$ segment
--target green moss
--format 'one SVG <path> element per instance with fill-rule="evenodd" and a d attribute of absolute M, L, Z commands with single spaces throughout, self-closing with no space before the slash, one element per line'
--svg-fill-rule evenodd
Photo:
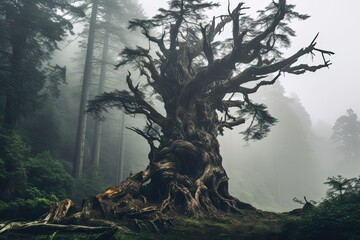
<path fill-rule="evenodd" d="M 174 228 L 165 229 L 160 232 L 139 230 L 133 230 L 129 232 L 118 231 L 114 234 L 110 232 L 106 232 L 102 234 L 76 234 L 78 235 L 58 233 L 56 235 L 52 240 L 80 240 L 84 239 L 105 240 L 185 240 L 196 240 L 200 239 L 213 240 L 228 240 L 232 239 L 241 240 L 266 240 L 279 239 L 284 240 L 283 233 L 283 228 L 284 222 L 280 217 L 275 220 L 265 216 L 263 220 L 255 219 L 257 220 L 251 219 L 246 220 L 242 219 L 228 219 L 220 220 L 202 219 L 186 218 L 176 222 Z M 42 236 L 36 236 L 25 238 L 27 239 L 42 240 L 49 240 L 52 235 L 44 235 Z M 18 239 L 16 238 L 8 238 L 11 239 Z"/>

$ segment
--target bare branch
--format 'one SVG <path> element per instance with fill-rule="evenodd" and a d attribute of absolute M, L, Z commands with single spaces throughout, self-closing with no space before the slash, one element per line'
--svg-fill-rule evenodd
<path fill-rule="evenodd" d="M 314 72 L 321 68 L 328 67 L 332 64 L 328 62 L 325 64 L 313 66 L 310 66 L 306 64 L 301 64 L 296 66 L 290 67 L 290 66 L 283 69 L 282 71 L 285 72 L 292 74 L 299 75 L 304 73 L 307 71 Z"/>
<path fill-rule="evenodd" d="M 212 21 L 211 26 L 207 34 L 207 43 L 208 41 L 211 46 L 212 41 L 213 42 L 216 35 L 221 33 L 223 30 L 226 24 L 227 24 L 231 22 L 231 17 L 229 16 L 220 16 L 221 21 L 217 24 L 215 24 L 215 22 L 216 18 L 214 17 Z M 200 55 L 203 50 L 203 45 L 204 39 L 201 39 L 201 40 L 191 48 L 191 50 L 190 55 L 191 53 L 191 58 L 194 58 Z"/>
<path fill-rule="evenodd" d="M 166 33 L 165 32 L 163 33 L 161 38 L 157 38 L 151 35 L 150 34 L 148 29 L 143 23 L 143 21 L 132 20 L 130 23 L 131 26 L 137 26 L 141 28 L 142 29 L 142 33 L 148 40 L 157 44 L 159 48 L 166 57 L 168 53 L 168 49 L 166 49 L 164 42 L 164 37 Z"/>
<path fill-rule="evenodd" d="M 247 88 L 239 86 L 237 92 L 239 92 L 247 95 L 250 94 L 257 92 L 258 89 L 262 86 L 269 85 L 273 85 L 276 81 L 281 75 L 281 71 L 279 71 L 275 78 L 274 78 L 270 81 L 262 81 L 257 84 L 256 85 L 254 88 Z"/>
<path fill-rule="evenodd" d="M 249 50 L 254 48 L 252 46 L 257 45 L 263 40 L 270 34 L 275 31 L 276 28 L 279 24 L 282 19 L 283 21 L 286 12 L 285 8 L 286 4 L 286 0 L 279 0 L 279 3 L 277 4 L 274 2 L 273 2 L 278 9 L 278 11 L 275 16 L 275 17 L 269 27 L 267 28 L 263 31 L 261 33 L 246 44 L 245 49 L 249 51 Z"/>
<path fill-rule="evenodd" d="M 181 0 L 181 4 L 180 13 L 177 19 L 175 24 L 171 24 L 170 31 L 170 52 L 174 52 L 176 48 L 177 44 L 177 39 L 179 31 L 179 30 L 184 19 L 183 17 L 184 15 L 184 2 L 185 1 Z"/>
<path fill-rule="evenodd" d="M 158 124 L 158 125 L 163 126 L 164 126 L 165 121 L 165 117 L 163 116 L 148 103 L 144 98 L 143 94 L 138 88 L 138 86 L 134 87 L 131 78 L 131 74 L 129 71 L 126 79 L 128 87 L 132 91 L 138 102 L 141 106 L 143 109 L 148 111 L 145 115 L 150 119 Z"/>
<path fill-rule="evenodd" d="M 237 100 L 223 100 L 222 102 L 224 103 L 222 104 L 229 108 L 232 107 L 236 107 L 240 109 L 242 108 L 245 103 L 243 102 L 245 101 Z"/>
<path fill-rule="evenodd" d="M 145 68 L 147 68 L 151 74 L 151 78 L 156 81 L 160 81 L 161 79 L 160 75 L 156 67 L 155 63 L 151 57 L 149 55 L 148 58 L 149 61 L 142 61 L 143 64 Z"/>
<path fill-rule="evenodd" d="M 244 14 L 241 14 L 241 10 L 248 9 L 248 7 L 243 8 L 244 3 L 240 2 L 234 10 L 230 13 L 230 9 L 228 9 L 229 13 L 230 18 L 231 17 L 233 25 L 232 31 L 234 44 L 235 46 L 238 45 L 242 44 L 242 40 L 243 36 L 246 34 L 246 30 L 245 33 L 240 34 L 240 16 Z"/>
<path fill-rule="evenodd" d="M 220 134 L 223 130 L 223 128 L 227 128 L 232 130 L 234 128 L 232 127 L 238 126 L 245 123 L 245 119 L 243 118 L 238 118 L 234 120 L 233 121 L 221 122 L 218 127 L 218 131 L 220 131 Z"/>
<path fill-rule="evenodd" d="M 307 54 L 314 54 L 314 52 L 331 55 L 335 53 L 315 48 L 316 42 L 315 43 L 316 36 L 309 46 L 300 50 L 291 56 L 275 63 L 267 65 L 261 66 L 252 66 L 248 68 L 238 75 L 232 78 L 227 80 L 222 84 L 221 89 L 219 88 L 216 89 L 215 94 L 219 95 L 219 91 L 224 93 L 236 92 L 240 92 L 248 94 L 256 92 L 259 87 L 266 85 L 271 84 L 271 82 L 263 82 L 252 89 L 243 88 L 239 86 L 245 83 L 259 80 L 267 76 L 267 75 L 277 71 L 286 72 L 294 74 L 301 74 L 307 71 L 311 71 L 313 72 L 319 69 L 330 66 L 331 64 L 328 60 L 327 62 L 323 56 L 324 64 L 319 65 L 315 66 L 310 66 L 306 64 L 301 64 L 297 66 L 291 67 L 299 58 Z M 275 80 L 279 77 L 280 72 L 279 73 Z"/>
<path fill-rule="evenodd" d="M 241 4 L 238 5 L 236 9 L 232 13 L 232 19 L 235 19 L 236 23 L 233 23 L 233 35 L 237 36 L 234 40 L 234 46 L 232 52 L 227 55 L 221 59 L 215 61 L 212 67 L 207 69 L 208 73 L 213 73 L 215 68 L 220 77 L 224 76 L 228 77 L 234 68 L 236 63 L 249 63 L 258 57 L 259 54 L 262 47 L 261 41 L 265 39 L 268 35 L 275 31 L 276 28 L 285 15 L 286 9 L 285 11 L 286 0 L 279 0 L 279 4 L 277 4 L 278 10 L 273 20 L 269 26 L 263 31 L 258 35 L 248 42 L 244 44 L 239 40 L 244 36 L 245 32 L 239 35 L 238 24 L 238 16 L 240 16 Z M 212 80 L 222 80 L 219 78 L 215 78 Z M 273 71 L 280 70 L 277 69 Z"/>
<path fill-rule="evenodd" d="M 200 26 L 203 38 L 203 50 L 208 61 L 208 66 L 213 65 L 214 59 L 213 50 L 212 52 L 211 43 L 209 41 L 208 37 L 207 39 L 206 29 L 208 26 L 207 24 L 204 28 L 200 23 Z"/>
<path fill-rule="evenodd" d="M 118 91 L 118 90 L 108 93 L 104 93 L 98 96 L 93 100 L 90 101 L 86 112 L 90 112 L 98 116 L 102 111 L 106 111 L 106 107 L 114 107 L 123 108 L 129 114 L 142 114 L 146 116 L 150 120 L 162 127 L 165 125 L 165 117 L 163 116 L 145 100 L 144 94 L 138 89 L 138 86 L 134 86 L 130 77 L 131 76 L 130 71 L 126 79 L 128 86 L 131 91 L 131 93 L 127 91 Z"/>
<path fill-rule="evenodd" d="M 151 156 L 157 149 L 154 143 L 155 140 L 158 141 L 158 139 L 154 139 L 152 136 L 137 128 L 132 127 L 128 127 L 126 128 L 134 132 L 142 137 L 146 139 L 150 147 L 149 159 L 151 163 L 152 160 L 153 162 L 153 157 Z"/>

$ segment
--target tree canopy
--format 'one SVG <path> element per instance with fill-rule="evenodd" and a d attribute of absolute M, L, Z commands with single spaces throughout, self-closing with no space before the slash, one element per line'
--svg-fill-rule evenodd
<path fill-rule="evenodd" d="M 333 134 L 331 138 L 334 142 L 338 143 L 339 151 L 343 154 L 346 159 L 354 159 L 360 156 L 360 149 L 359 151 L 360 143 L 360 122 L 356 113 L 352 109 L 348 109 L 346 114 L 339 117 L 336 121 L 333 127 Z"/>
<path fill-rule="evenodd" d="M 67 1 L 61 0 L 22 0 L 16 1 L 9 0 L 0 2 L 0 30 L 2 34 L 0 34 L 0 68 L 1 84 L 0 95 L 4 97 L 4 113 L 3 126 L 7 128 L 13 129 L 19 117 L 20 116 L 30 112 L 40 104 L 46 94 L 59 94 L 58 85 L 65 81 L 66 68 L 58 65 L 51 65 L 49 62 L 54 51 L 58 49 L 57 43 L 63 40 L 67 33 L 72 33 L 73 24 L 69 16 L 81 17 L 84 15 L 81 7 L 76 7 Z"/>
<path fill-rule="evenodd" d="M 150 44 L 145 47 L 125 47 L 119 56 L 120 60 L 116 67 L 127 65 L 137 70 L 141 78 L 134 80 L 130 71 L 125 79 L 129 90 L 118 90 L 101 94 L 89 103 L 88 111 L 98 114 L 109 107 L 117 107 L 123 109 L 129 115 L 144 115 L 148 122 L 144 129 L 130 128 L 146 139 L 150 146 L 149 163 L 146 169 L 130 176 L 118 185 L 105 190 L 84 203 L 86 215 L 120 218 L 136 216 L 140 219 L 146 219 L 153 223 L 159 220 L 165 225 L 168 214 L 182 214 L 194 216 L 212 215 L 217 216 L 224 212 L 240 213 L 243 209 L 255 210 L 250 204 L 244 203 L 230 195 L 228 187 L 228 176 L 223 166 L 217 135 L 223 133 L 225 128 L 232 129 L 250 119 L 249 129 L 245 131 L 245 139 L 261 139 L 269 132 L 269 128 L 275 121 L 264 105 L 252 102 L 249 97 L 261 87 L 274 84 L 283 74 L 301 74 L 329 67 L 331 63 L 325 57 L 334 53 L 316 47 L 317 36 L 305 47 L 287 56 L 281 51 L 290 44 L 290 38 L 296 34 L 289 25 L 290 21 L 296 19 L 303 20 L 309 17 L 294 11 L 295 6 L 283 0 L 271 3 L 265 10 L 259 11 L 257 19 L 245 14 L 246 8 L 242 2 L 222 16 L 206 19 L 205 11 L 219 5 L 212 2 L 199 0 L 171 0 L 168 9 L 159 8 L 159 13 L 150 19 L 135 19 L 130 21 L 128 29 L 141 31 Z M 299 63 L 301 56 L 320 54 L 320 62 L 312 64 Z M 228 24 L 232 30 L 232 37 L 222 41 L 218 36 Z M 65 211 L 54 209 L 49 214 L 50 218 L 59 219 L 58 212 L 68 215 L 68 208 Z M 59 204 L 59 208 L 72 205 L 68 200 Z M 153 104 L 157 98 L 161 103 Z M 161 27 L 162 33 L 156 34 Z"/>
<path fill-rule="evenodd" d="M 204 14 L 204 10 L 219 6 L 211 2 L 201 1 L 183 1 L 171 1 L 168 9 L 159 9 L 159 14 L 148 20 L 133 19 L 129 25 L 129 29 L 140 29 L 146 38 L 157 47 L 156 49 L 139 47 L 135 48 L 125 48 L 121 54 L 121 60 L 117 66 L 119 67 L 129 63 L 135 64 L 141 75 L 145 76 L 147 82 L 139 82 L 135 87 L 129 72 L 127 80 L 130 91 L 116 91 L 104 94 L 90 104 L 90 111 L 98 111 L 110 106 L 115 106 L 123 108 L 130 114 L 144 114 L 150 122 L 160 126 L 163 131 L 167 128 L 167 119 L 176 119 L 178 106 L 186 106 L 198 99 L 204 101 L 210 106 L 223 114 L 217 123 L 216 130 L 222 133 L 224 128 L 230 128 L 243 123 L 247 115 L 252 115 L 253 124 L 245 133 L 248 139 L 259 139 L 268 132 L 268 127 L 275 122 L 262 105 L 251 103 L 249 95 L 256 92 L 261 86 L 273 84 L 283 73 L 296 74 L 302 74 L 308 71 L 314 71 L 331 65 L 324 57 L 333 53 L 316 47 L 316 36 L 309 45 L 288 57 L 284 58 L 282 48 L 290 46 L 290 37 L 295 36 L 295 32 L 289 25 L 290 20 L 297 19 L 304 20 L 310 16 L 296 13 L 293 6 L 282 1 L 271 3 L 265 10 L 259 11 L 258 17 L 254 19 L 244 13 L 247 7 L 242 3 L 238 4 L 234 10 L 224 15 L 208 20 Z M 321 53 L 323 62 L 317 65 L 295 64 L 303 55 Z M 162 115 L 149 103 L 146 92 L 153 92 L 163 101 L 166 115 Z M 216 36 L 222 32 L 227 24 L 232 24 L 232 38 L 224 40 L 216 40 Z M 159 26 L 163 26 L 163 32 L 160 36 L 156 36 L 156 31 Z M 234 114 L 230 114 L 229 108 L 240 110 Z M 244 101 L 236 98 L 239 94 L 243 96 Z M 273 80 L 268 80 L 274 72 Z"/>

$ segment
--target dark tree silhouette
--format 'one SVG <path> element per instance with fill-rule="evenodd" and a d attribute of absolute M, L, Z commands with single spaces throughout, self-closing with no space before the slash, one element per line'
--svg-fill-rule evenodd
<path fill-rule="evenodd" d="M 253 19 L 242 12 L 246 9 L 243 3 L 238 4 L 235 9 L 220 17 L 214 17 L 208 24 L 203 11 L 218 6 L 214 3 L 198 0 L 172 0 L 168 10 L 159 8 L 159 14 L 148 20 L 131 20 L 129 28 L 140 29 L 146 38 L 157 46 L 158 50 L 147 49 L 140 47 L 134 49 L 126 48 L 121 52 L 121 60 L 117 67 L 132 63 L 146 79 L 135 84 L 129 71 L 126 80 L 130 91 L 116 91 L 102 94 L 90 102 L 88 111 L 99 113 L 109 107 L 117 107 L 132 115 L 144 115 L 148 121 L 144 130 L 134 128 L 133 130 L 145 138 L 150 145 L 149 164 L 145 170 L 131 176 L 117 186 L 108 189 L 85 203 L 82 212 L 89 216 L 113 217 L 117 219 L 123 217 L 157 217 L 172 213 L 180 213 L 194 216 L 209 215 L 217 215 L 223 212 L 237 212 L 243 209 L 254 209 L 251 205 L 243 203 L 228 193 L 228 177 L 223 167 L 217 137 L 226 128 L 230 129 L 245 122 L 246 118 L 250 118 L 251 123 L 248 130 L 244 132 L 246 139 L 262 139 L 276 120 L 268 114 L 265 105 L 252 103 L 248 95 L 255 93 L 260 87 L 273 84 L 282 74 L 302 74 L 308 71 L 312 72 L 331 65 L 324 57 L 334 53 L 316 48 L 316 38 L 306 47 L 287 57 L 282 56 L 281 48 L 289 46 L 290 42 L 289 38 L 296 33 L 287 25 L 291 19 L 305 19 L 309 16 L 294 12 L 294 5 L 286 4 L 285 0 L 271 3 L 264 11 L 259 11 L 258 19 Z M 323 62 L 319 65 L 295 64 L 303 55 L 321 53 Z M 220 41 L 216 37 L 228 25 L 232 25 L 232 38 Z M 162 101 L 164 110 L 161 111 L 151 103 L 150 93 Z M 49 219 L 66 217 L 67 207 L 62 211 L 53 211 L 54 215 L 49 214 Z M 159 37 L 154 34 L 157 27 L 163 27 L 163 33 Z M 70 206 L 68 202 L 63 202 L 59 208 Z M 56 216 L 56 212 L 62 215 Z"/>
<path fill-rule="evenodd" d="M 73 159 L 73 175 L 78 178 L 83 176 L 85 170 L 90 167 L 83 163 L 86 162 L 84 153 L 89 137 L 94 131 L 91 154 L 91 166 L 93 176 L 98 176 L 99 172 L 101 139 L 102 131 L 102 122 L 96 119 L 94 127 L 89 123 L 86 112 L 86 105 L 88 100 L 92 94 L 100 94 L 104 92 L 104 88 L 107 88 L 106 80 L 111 72 L 115 72 L 113 65 L 122 47 L 130 42 L 134 44 L 134 35 L 129 36 L 127 27 L 124 23 L 135 17 L 143 16 L 142 9 L 135 0 L 87 0 L 88 8 L 86 21 L 89 23 L 83 30 L 81 34 L 83 38 L 80 46 L 84 49 L 82 54 L 86 55 L 85 59 L 81 59 L 85 64 L 83 78 L 83 84 L 78 117 L 78 124 L 75 148 L 75 153 Z M 99 74 L 99 83 L 98 90 L 94 92 L 91 86 L 98 81 L 93 77 Z"/>
<path fill-rule="evenodd" d="M 336 121 L 333 127 L 333 134 L 331 138 L 333 141 L 339 144 L 339 150 L 347 160 L 354 159 L 360 156 L 360 121 L 359 121 L 356 113 L 352 109 L 348 109 L 347 114 L 339 117 Z"/>
<path fill-rule="evenodd" d="M 66 1 L 58 0 L 42 0 L 36 1 L 21 0 L 17 1 L 1 1 L 0 8 L 0 104 L 4 105 L 3 116 L 1 126 L 7 129 L 14 129 L 19 118 L 31 112 L 44 100 L 45 92 L 49 92 L 55 95 L 59 94 L 58 86 L 65 81 L 66 68 L 57 65 L 53 66 L 48 63 L 54 53 L 58 48 L 57 43 L 63 40 L 68 32 L 72 32 L 73 27 L 69 15 L 79 18 L 84 15 L 81 7 L 76 7 Z"/>

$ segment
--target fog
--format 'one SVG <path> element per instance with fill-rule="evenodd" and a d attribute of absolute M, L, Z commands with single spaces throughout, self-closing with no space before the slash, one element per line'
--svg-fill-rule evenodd
<path fill-rule="evenodd" d="M 244 129 L 237 128 L 232 131 L 225 131 L 225 136 L 219 138 L 225 167 L 230 178 L 230 191 L 241 200 L 250 203 L 263 210 L 286 211 L 300 206 L 291 199 L 305 197 L 317 201 L 321 200 L 325 194 L 325 187 L 323 183 L 328 177 L 340 174 L 350 177 L 359 175 L 359 164 L 351 165 L 343 160 L 330 138 L 335 120 L 346 112 L 347 108 L 353 108 L 356 113 L 360 113 L 359 84 L 357 78 L 356 56 L 360 53 L 360 45 L 356 42 L 359 36 L 359 31 L 356 25 L 360 20 L 360 15 L 356 13 L 360 6 L 358 1 L 352 0 L 343 5 L 333 2 L 324 3 L 307 0 L 289 2 L 296 4 L 297 11 L 311 15 L 309 19 L 303 22 L 295 21 L 291 25 L 298 35 L 292 39 L 292 46 L 285 52 L 290 54 L 309 44 L 319 31 L 318 46 L 336 52 L 331 59 L 332 65 L 327 69 L 298 76 L 288 75 L 281 77 L 279 83 L 274 86 L 266 86 L 251 97 L 256 101 L 267 105 L 271 114 L 279 120 L 266 139 L 256 142 L 245 142 L 239 132 Z M 110 172 L 106 169 L 113 169 L 118 160 L 119 134 L 125 132 L 125 175 L 143 170 L 147 163 L 148 148 L 146 141 L 127 129 L 120 129 L 121 112 L 115 109 L 105 122 L 103 161 L 109 162 L 103 167 L 109 181 L 114 178 L 115 172 Z M 64 92 L 68 91 L 71 84 L 75 87 L 74 98 L 80 93 L 82 67 L 67 64 L 79 50 L 79 40 L 75 36 L 63 43 L 62 51 L 55 57 L 54 61 L 68 66 L 69 86 L 64 86 Z M 154 16 L 158 8 L 167 6 L 166 0 L 158 0 L 156 4 L 147 0 L 139 0 L 146 16 Z M 107 91 L 117 88 L 123 88 L 125 74 L 116 72 L 107 86 Z M 246 11 L 256 15 L 256 10 L 266 7 L 268 0 L 245 3 L 252 8 Z M 126 116 L 126 126 L 135 126 L 141 128 L 145 120 Z M 208 13 L 210 17 L 227 13 L 227 1 L 223 1 L 221 7 Z M 76 31 L 80 32 L 84 26 L 83 23 L 76 25 Z M 146 47 L 148 42 L 139 40 L 139 45 Z M 231 33 L 225 32 L 225 37 Z M 234 0 L 230 4 L 237 4 Z M 124 46 L 119 46 L 118 51 Z"/>
<path fill-rule="evenodd" d="M 327 69 L 298 76 L 288 75 L 281 77 L 280 84 L 284 89 L 284 96 L 278 92 L 278 101 L 263 101 L 268 106 L 270 111 L 279 121 L 267 138 L 261 141 L 245 143 L 239 133 L 242 129 L 236 129 L 232 131 L 225 131 L 225 136 L 220 138 L 223 159 L 230 178 L 230 190 L 240 199 L 251 203 L 260 209 L 282 211 L 300 206 L 292 201 L 293 197 L 302 198 L 303 196 L 318 201 L 325 196 L 325 187 L 323 183 L 330 176 L 341 174 L 348 177 L 357 176 L 360 172 L 360 159 L 351 163 L 344 161 L 331 140 L 332 128 L 337 118 L 345 113 L 347 109 L 352 108 L 356 113 L 360 113 L 360 96 L 358 92 L 360 84 L 357 78 L 357 57 L 360 53 L 360 46 L 358 42 L 360 35 L 360 29 L 356 26 L 360 21 L 358 10 L 360 6 L 360 1 L 350 0 L 340 4 L 334 0 L 326 2 L 305 0 L 289 1 L 290 3 L 295 4 L 297 12 L 309 14 L 310 18 L 304 21 L 294 21 L 291 25 L 298 35 L 292 39 L 292 46 L 285 51 L 290 54 L 308 45 L 319 31 L 318 47 L 334 51 L 335 55 L 331 59 L 332 65 Z M 158 0 L 156 5 L 147 0 L 139 0 L 147 16 L 154 16 L 158 8 L 167 6 L 167 0 Z M 246 10 L 252 14 L 268 5 L 270 1 L 263 0 L 244 2 L 252 9 Z M 227 12 L 227 1 L 217 1 L 223 6 L 210 12 L 207 16 L 217 16 Z M 269 98 L 272 86 L 255 93 L 254 99 Z M 283 106 L 284 101 L 288 102 L 295 101 L 296 106 L 289 110 Z M 231 4 L 236 5 L 238 1 L 231 0 Z M 305 61 L 311 61 L 311 57 L 307 56 Z"/>
<path fill-rule="evenodd" d="M 279 82 L 271 86 L 264 86 L 250 98 L 254 101 L 267 105 L 270 113 L 279 120 L 264 140 L 245 142 L 241 133 L 247 126 L 236 127 L 233 131 L 225 130 L 224 135 L 219 137 L 224 165 L 230 179 L 230 192 L 242 201 L 247 202 L 262 210 L 287 211 L 300 206 L 292 200 L 295 196 L 300 199 L 304 196 L 312 200 L 319 201 L 326 195 L 324 183 L 328 177 L 340 174 L 346 177 L 354 177 L 360 175 L 360 159 L 356 158 L 347 161 L 338 150 L 338 145 L 331 140 L 334 124 L 339 117 L 346 114 L 346 110 L 352 108 L 356 114 L 360 115 L 360 86 L 357 69 L 359 62 L 357 58 L 360 53 L 360 46 L 359 42 L 360 4 L 359 0 L 349 0 L 342 2 L 330 1 L 288 0 L 295 5 L 298 12 L 308 14 L 312 17 L 302 22 L 294 21 L 291 26 L 298 35 L 292 39 L 292 46 L 284 51 L 289 55 L 309 45 L 319 31 L 318 47 L 336 52 L 331 58 L 332 65 L 327 69 L 295 76 L 290 74 L 281 76 Z M 83 77 L 87 22 L 79 22 L 74 24 L 75 35 L 69 35 L 59 46 L 60 50 L 55 53 L 52 62 L 67 67 L 67 84 L 61 86 L 61 96 L 53 99 L 33 115 L 24 117 L 21 123 L 21 130 L 33 144 L 32 148 L 36 152 L 47 150 L 54 151 L 55 155 L 69 165 L 73 156 L 75 141 L 77 117 Z M 100 174 L 106 187 L 118 183 L 116 177 L 119 159 L 124 160 L 124 177 L 144 169 L 148 163 L 149 146 L 145 140 L 127 128 L 122 128 L 122 112 L 117 109 L 107 111 L 103 125 Z M 124 89 L 127 70 L 132 71 L 137 84 L 142 77 L 131 66 L 115 70 L 114 65 L 119 61 L 118 54 L 125 46 L 140 46 L 147 48 L 149 44 L 140 33 L 127 30 L 125 24 L 121 22 L 118 36 L 110 41 L 111 49 L 107 62 L 108 75 L 105 90 Z M 166 7 L 167 0 L 138 0 L 142 7 L 137 9 L 138 16 L 131 13 L 122 19 L 127 21 L 134 17 L 153 16 L 159 7 Z M 97 94 L 101 61 L 100 52 L 102 42 L 98 40 L 93 60 L 93 70 L 89 98 L 93 99 Z M 89 117 L 86 134 L 85 151 L 85 163 L 89 163 L 94 132 L 94 119 Z M 125 126 L 142 128 L 146 120 L 137 116 L 125 116 Z M 272 1 L 261 0 L 259 1 L 246 1 L 249 13 L 256 14 L 256 10 L 263 8 Z M 227 0 L 221 0 L 221 7 L 208 13 L 209 17 L 227 13 Z M 53 143 L 46 140 L 51 137 L 59 140 Z M 119 152 L 120 144 L 124 144 L 124 153 Z M 234 7 L 239 1 L 230 0 Z M 311 55 L 304 59 L 311 63 Z M 120 135 L 125 135 L 122 143 Z M 224 32 L 225 37 L 231 33 Z"/>
<path fill-rule="evenodd" d="M 321 71 L 311 74 L 306 74 L 299 76 L 295 76 L 288 75 L 280 80 L 285 89 L 287 95 L 294 93 L 299 97 L 302 104 L 309 113 L 313 124 L 324 121 L 329 124 L 332 125 L 339 116 L 345 113 L 346 109 L 353 108 L 355 112 L 360 112 L 360 98 L 358 92 L 360 84 L 357 78 L 357 57 L 360 52 L 360 45 L 357 43 L 360 36 L 360 30 L 357 25 L 360 21 L 360 16 L 357 11 L 360 7 L 360 2 L 356 0 L 348 0 L 341 4 L 335 1 L 328 1 L 325 3 L 321 1 L 301 0 L 288 0 L 288 3 L 295 4 L 297 12 L 309 14 L 311 17 L 305 21 L 294 21 L 291 25 L 296 32 L 297 36 L 293 39 L 291 48 L 286 51 L 289 53 L 293 53 L 309 44 L 318 32 L 320 33 L 319 37 L 317 41 L 319 46 L 324 49 L 329 49 L 337 54 L 330 59 L 333 64 L 328 70 Z M 159 0 L 154 5 L 152 1 L 144 0 L 139 0 L 148 16 L 153 16 L 159 7 L 167 7 L 167 0 Z M 254 14 L 258 9 L 262 9 L 270 3 L 266 0 L 260 0 L 256 1 L 245 1 L 246 6 L 251 7 L 248 11 Z M 227 13 L 227 0 L 215 1 L 220 3 L 221 7 L 209 13 L 209 16 L 216 16 Z M 229 2 L 234 6 L 239 2 L 232 0 Z"/>

